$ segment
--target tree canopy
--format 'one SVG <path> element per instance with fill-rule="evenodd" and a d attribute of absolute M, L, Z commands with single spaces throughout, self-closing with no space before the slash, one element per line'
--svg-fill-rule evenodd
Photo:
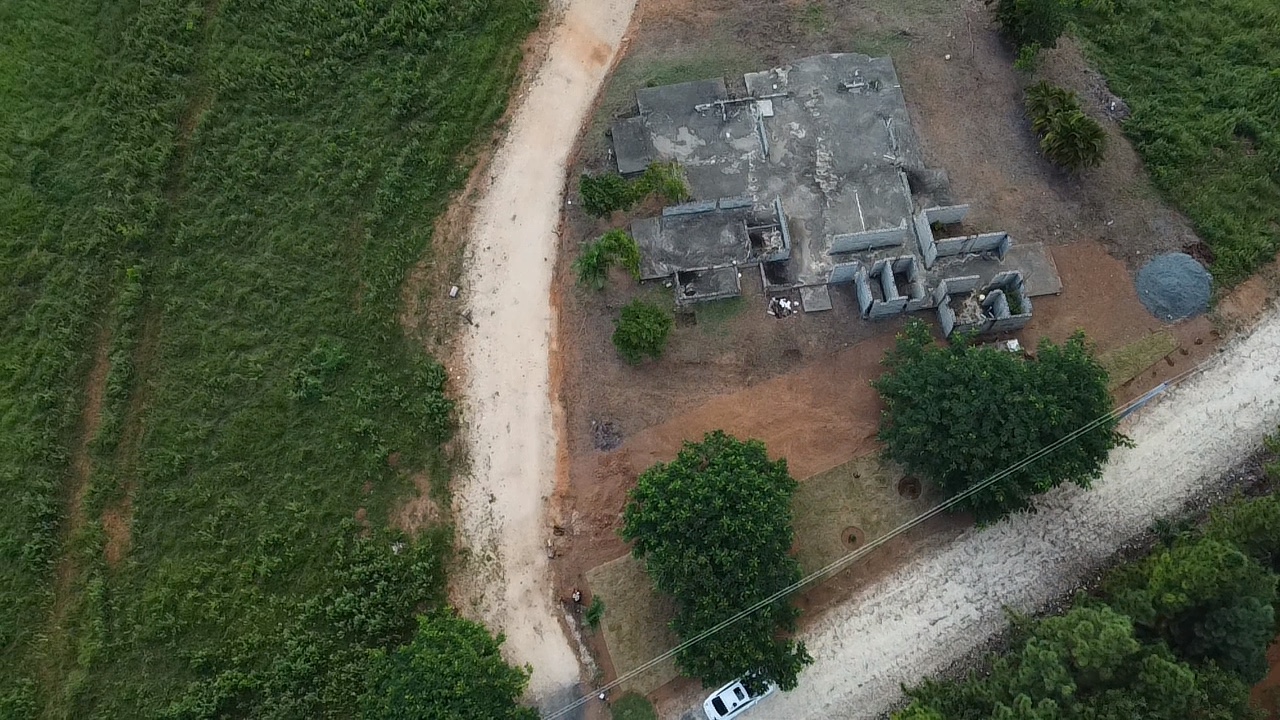
<path fill-rule="evenodd" d="M 914 702 L 894 720 L 1166 720 L 1235 720 L 1249 717 L 1247 685 L 1213 666 L 1195 668 L 1177 659 L 1165 646 L 1140 643 L 1131 619 L 1106 606 L 1075 608 L 1066 614 L 1036 623 L 1019 645 L 995 661 L 987 677 L 972 676 L 962 682 L 928 682 L 909 692 Z"/>
<path fill-rule="evenodd" d="M 1043 457 L 1007 475 L 961 502 L 960 507 L 974 512 L 980 521 L 991 521 L 1007 513 L 1031 508 L 1031 497 L 1068 481 L 1086 488 L 1098 474 L 1110 450 L 1126 440 L 1116 429 L 1117 420 L 1106 417 L 1112 407 L 1105 370 L 1095 361 L 1083 335 L 1078 333 L 1061 346 L 1042 340 L 1034 360 L 992 348 L 974 346 L 961 339 L 946 348 L 935 344 L 927 324 L 910 321 L 882 362 L 889 370 L 873 384 L 886 405 L 878 435 L 887 447 L 887 454 L 910 472 L 935 483 L 952 496 L 1029 457 L 1078 430 L 1098 421 L 1096 426 Z"/>
<path fill-rule="evenodd" d="M 419 617 L 417 632 L 411 642 L 391 652 L 375 651 L 368 675 L 368 689 L 362 701 L 362 717 L 366 720 L 534 720 L 539 716 L 534 710 L 517 705 L 529 677 L 528 670 L 510 667 L 499 654 L 502 637 L 495 638 L 482 626 L 444 610 Z"/>
<path fill-rule="evenodd" d="M 1234 546 L 1206 536 L 1192 541 L 1183 540 L 1115 573 L 1108 582 L 1108 593 L 1114 597 L 1112 604 L 1133 618 L 1135 624 L 1154 638 L 1162 639 L 1183 656 L 1193 660 L 1209 660 L 1251 682 L 1259 681 L 1266 673 L 1266 648 L 1275 634 L 1276 575 Z"/>
<path fill-rule="evenodd" d="M 787 471 L 785 460 L 770 460 L 762 442 L 740 440 L 716 430 L 697 443 L 686 443 L 674 461 L 655 465 L 640 476 L 624 514 L 623 538 L 634 542 L 633 554 L 644 561 L 657 589 L 673 597 L 678 610 L 672 626 L 681 638 L 690 638 L 798 581 L 801 575 L 797 561 L 788 555 L 793 540 L 791 498 L 797 484 Z M 676 661 L 681 671 L 713 687 L 749 673 L 751 684 L 777 683 L 784 691 L 795 687 L 798 673 L 811 660 L 803 646 L 782 634 L 793 629 L 798 613 L 784 597 L 677 654 Z"/>

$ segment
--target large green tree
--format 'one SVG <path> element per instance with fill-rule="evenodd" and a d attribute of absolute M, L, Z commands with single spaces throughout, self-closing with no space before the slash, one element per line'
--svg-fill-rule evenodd
<path fill-rule="evenodd" d="M 1176 659 L 1165 646 L 1140 643 L 1130 619 L 1105 606 L 1076 608 L 1065 615 L 1040 621 L 1011 650 L 995 660 L 989 674 L 959 682 L 928 682 L 910 692 L 914 702 L 894 720 L 1189 720 L 1237 720 L 1250 717 L 1247 685 L 1212 666 L 1198 669 Z"/>
<path fill-rule="evenodd" d="M 697 443 L 686 443 L 674 461 L 656 465 L 641 475 L 625 511 L 622 537 L 634 542 L 633 553 L 644 561 L 657 589 L 673 597 L 678 610 L 672 626 L 682 639 L 691 638 L 796 582 L 801 577 L 798 563 L 788 554 L 793 541 L 791 498 L 797 484 L 787 471 L 785 460 L 770 460 L 762 442 L 741 441 L 718 430 Z M 783 597 L 677 654 L 676 659 L 681 671 L 713 687 L 748 673 L 753 685 L 775 682 L 784 690 L 795 687 L 798 673 L 811 659 L 802 645 L 786 637 L 799 612 Z"/>
<path fill-rule="evenodd" d="M 1061 346 L 1042 340 L 1034 360 L 957 340 L 949 348 L 935 344 L 927 325 L 919 321 L 909 322 L 883 361 L 888 371 L 873 383 L 885 403 L 879 435 L 891 457 L 911 472 L 937 484 L 953 496 L 1033 455 L 1069 435 L 1096 422 L 1090 430 L 961 501 L 960 508 L 973 511 L 980 521 L 991 521 L 1009 512 L 1031 508 L 1031 497 L 1067 481 L 1086 488 L 1099 472 L 1110 450 L 1126 440 L 1116 429 L 1117 420 L 1108 416 L 1112 406 L 1105 371 L 1094 359 L 1082 334 L 1076 334 Z"/>
<path fill-rule="evenodd" d="M 392 652 L 376 651 L 367 676 L 368 688 L 362 702 L 362 717 L 366 720 L 537 720 L 537 712 L 517 704 L 529 678 L 527 670 L 511 667 L 504 662 L 499 651 L 501 636 L 495 639 L 484 627 L 445 611 L 419 617 L 417 633 L 410 643 Z"/>
<path fill-rule="evenodd" d="M 1275 632 L 1274 604 L 1277 597 L 1276 576 L 1236 547 L 1210 538 L 1199 538 L 1193 541 L 1181 541 L 1111 575 L 1106 586 L 1115 607 L 1132 617 L 1136 625 L 1147 635 L 1167 642 L 1181 656 L 1194 661 L 1211 661 L 1251 683 L 1261 679 L 1267 670 L 1266 649 Z"/>

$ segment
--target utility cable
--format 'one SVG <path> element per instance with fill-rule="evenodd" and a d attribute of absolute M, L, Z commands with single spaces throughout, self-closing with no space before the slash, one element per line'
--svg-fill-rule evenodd
<path fill-rule="evenodd" d="M 686 639 L 671 649 L 655 657 L 598 688 L 593 692 L 602 694 L 633 678 L 744 618 L 818 580 L 833 574 L 879 547 L 955 506 L 966 499 L 1110 421 L 1123 419 L 1169 388 L 1207 365 L 1217 358 L 1211 357 L 1161 383 L 1142 395 L 1116 408 L 1043 448 L 972 486 L 841 557 L 717 624 Z M 571 703 L 546 716 L 544 720 L 554 720 L 590 701 L 593 695 L 584 695 Z"/>

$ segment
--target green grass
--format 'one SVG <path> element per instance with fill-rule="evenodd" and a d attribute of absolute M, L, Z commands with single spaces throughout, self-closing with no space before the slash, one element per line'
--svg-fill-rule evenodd
<path fill-rule="evenodd" d="M 427 249 L 433 220 L 468 173 L 462 154 L 501 111 L 539 5 L 531 0 L 406 4 L 382 0 L 335 4 L 311 0 L 225 4 L 152 0 L 134 3 L 14 1 L 0 13 L 0 264 L 0 486 L 13 499 L 0 513 L 0 717 L 350 716 L 366 648 L 393 645 L 412 631 L 412 610 L 441 601 L 447 533 L 433 530 L 398 555 L 384 527 L 389 507 L 410 491 L 409 470 L 445 474 L 438 448 L 450 431 L 443 370 L 404 338 L 396 319 L 404 273 Z M 82 533 L 63 538 L 69 450 L 73 445 L 92 346 L 100 326 L 109 328 L 111 366 Z M 132 551 L 118 568 L 104 566 L 99 514 L 128 493 L 132 498 Z M 65 628 L 50 628 L 54 564 L 65 554 L 75 561 Z M 366 535 L 348 520 L 365 506 L 374 529 Z M 402 455 L 399 472 L 386 463 L 393 450 Z"/>
<path fill-rule="evenodd" d="M 676 646 L 680 640 L 669 626 L 676 612 L 673 601 L 657 593 L 641 562 L 629 554 L 588 570 L 586 576 L 592 595 L 603 598 L 608 610 L 601 623 L 614 670 L 619 675 L 629 672 Z M 674 660 L 669 658 L 624 683 L 623 690 L 641 693 L 650 693 L 678 676 Z"/>
<path fill-rule="evenodd" d="M 1177 349 L 1177 342 L 1173 335 L 1164 330 L 1146 336 L 1138 340 L 1104 354 L 1098 358 L 1099 363 L 1107 370 L 1109 389 L 1113 390 L 1127 383 L 1139 375 L 1149 367 Z"/>
<path fill-rule="evenodd" d="M 1144 159 L 1155 185 L 1189 214 L 1199 232 L 1217 254 L 1212 270 L 1217 281 L 1228 286 L 1241 280 L 1280 251 L 1280 79 L 1275 70 L 1280 64 L 1280 6 L 1270 0 L 1210 0 L 1193 4 L 1176 0 L 1126 0 L 1116 3 L 1116 15 L 1081 27 L 1090 55 L 1107 77 L 1112 90 L 1127 101 L 1134 112 L 1124 128 Z"/>
<path fill-rule="evenodd" d="M 693 307 L 698 329 L 705 334 L 723 336 L 729 333 L 729 323 L 746 309 L 746 301 L 740 297 L 733 297 L 697 303 Z"/>
<path fill-rule="evenodd" d="M 611 704 L 610 709 L 612 720 L 657 720 L 658 716 L 651 703 L 642 696 L 634 693 L 627 693 Z"/>
<path fill-rule="evenodd" d="M 935 491 L 928 485 L 923 485 L 920 497 L 911 500 L 900 496 L 897 489 L 898 482 L 904 475 L 903 470 L 887 460 L 874 456 L 860 457 L 802 481 L 792 500 L 796 539 L 796 556 L 804 573 L 813 573 L 857 547 L 844 543 L 845 530 L 852 527 L 861 531 L 863 542 L 879 537 L 930 508 L 937 499 Z"/>

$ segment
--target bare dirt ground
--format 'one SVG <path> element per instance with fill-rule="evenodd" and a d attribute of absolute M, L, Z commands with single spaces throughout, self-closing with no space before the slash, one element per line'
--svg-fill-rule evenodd
<path fill-rule="evenodd" d="M 945 548 L 912 562 L 857 599 L 829 612 L 803 637 L 815 659 L 796 691 L 773 697 L 760 706 L 761 717 L 814 718 L 874 718 L 900 699 L 900 686 L 940 670 L 981 645 L 1006 626 L 1005 606 L 1031 612 L 1070 590 L 1125 543 L 1141 533 L 1154 519 L 1177 513 L 1185 501 L 1213 489 L 1223 471 L 1250 455 L 1280 420 L 1280 312 L 1272 310 L 1252 333 L 1224 346 L 1218 358 L 1140 414 L 1123 429 L 1137 445 L 1113 453 L 1102 478 L 1090 492 L 1065 487 L 1044 497 L 1038 514 L 1013 517 L 983 531 L 970 531 Z"/>
<path fill-rule="evenodd" d="M 554 703 L 578 684 L 579 663 L 563 632 L 552 599 L 546 552 L 546 500 L 553 488 L 556 469 L 556 420 L 551 406 L 549 363 L 553 334 L 550 287 L 568 152 L 614 56 L 630 17 L 634 0 L 569 0 L 562 5 L 545 60 L 515 113 L 507 137 L 492 163 L 492 181 L 475 210 L 462 283 L 471 321 L 464 332 L 465 384 L 464 430 L 471 467 L 454 485 L 454 515 L 464 556 L 454 574 L 453 598 L 462 611 L 507 636 L 503 654 L 512 662 L 533 666 L 529 692 L 535 702 Z"/>
<path fill-rule="evenodd" d="M 1087 109 L 1105 120 L 1111 146 L 1105 164 L 1075 179 L 1058 171 L 1041 158 L 1022 111 L 1022 90 L 1033 79 L 1012 69 L 1013 57 L 994 32 L 986 6 L 969 0 L 790 0 L 640 0 L 627 51 L 580 141 L 576 167 L 592 173 L 610 170 L 604 131 L 611 116 L 628 112 L 629 93 L 640 85 L 736 74 L 819 52 L 850 51 L 893 55 L 927 163 L 950 173 L 952 200 L 972 204 L 971 224 L 982 230 L 1008 230 L 1019 243 L 1042 242 L 1050 246 L 1064 283 L 1063 295 L 1036 300 L 1036 321 L 1019 335 L 1029 345 L 1044 337 L 1059 341 L 1083 327 L 1102 353 L 1166 328 L 1178 341 L 1178 349 L 1115 393 L 1122 402 L 1211 355 L 1232 323 L 1202 318 L 1167 327 L 1144 311 L 1133 288 L 1132 273 L 1154 254 L 1193 247 L 1197 240 L 1183 217 L 1163 204 L 1150 186 L 1141 163 L 1103 107 L 1106 88 L 1070 40 L 1046 55 L 1037 77 L 1077 90 Z M 878 363 L 898 324 L 863 323 L 836 296 L 835 311 L 776 320 L 767 316 L 757 277 L 745 272 L 742 300 L 680 320 L 664 358 L 633 369 L 620 361 L 609 340 L 617 310 L 636 295 L 666 301 L 669 289 L 639 288 L 620 275 L 600 294 L 576 288 L 569 267 L 580 243 L 631 219 L 621 214 L 598 222 L 569 206 L 565 216 L 556 280 L 561 338 L 558 367 L 563 374 L 565 472 L 557 490 L 554 566 L 561 596 L 585 585 L 585 571 L 627 552 L 616 533 L 627 490 L 650 463 L 673 457 L 681 442 L 717 428 L 764 440 L 772 452 L 788 458 L 793 475 L 801 479 L 877 449 L 873 437 L 880 407 L 867 381 L 880 371 Z M 817 614 L 961 532 L 952 522 L 903 539 L 860 568 L 844 573 L 801 599 L 806 612 Z M 588 638 L 606 680 L 614 672 L 602 642 Z M 694 686 L 677 683 L 654 698 L 679 697 Z M 1245 297 L 1242 311 L 1259 303 Z"/>

